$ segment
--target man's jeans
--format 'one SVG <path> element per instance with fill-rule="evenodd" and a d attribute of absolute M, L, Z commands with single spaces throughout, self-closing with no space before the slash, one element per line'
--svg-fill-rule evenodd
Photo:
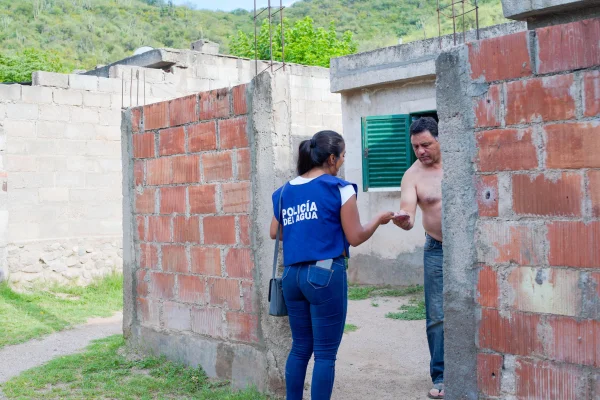
<path fill-rule="evenodd" d="M 286 366 L 286 400 L 302 400 L 307 365 L 313 352 L 315 360 L 311 388 L 311 400 L 329 400 L 332 392 L 335 374 L 335 364 L 337 352 L 342 339 L 347 310 L 347 282 L 346 265 L 344 257 L 335 258 L 331 270 L 321 268 L 309 263 L 285 267 L 282 282 L 284 298 L 288 311 L 293 342 Z"/>
<path fill-rule="evenodd" d="M 438 241 L 427 234 L 424 252 L 424 282 L 426 314 L 426 327 L 429 349 L 431 358 L 430 365 L 430 375 L 434 384 L 443 382 L 444 364 L 444 334 L 443 323 L 444 319 L 443 302 L 443 255 L 442 242 Z"/>

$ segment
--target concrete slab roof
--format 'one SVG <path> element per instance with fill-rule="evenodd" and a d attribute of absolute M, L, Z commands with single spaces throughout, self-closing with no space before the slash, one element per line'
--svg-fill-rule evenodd
<path fill-rule="evenodd" d="M 570 10 L 578 10 L 590 7 L 600 6 L 600 0 L 502 0 L 503 11 L 506 18 L 518 20 L 524 20 L 530 17 L 544 15 L 549 13 L 566 12 Z"/>

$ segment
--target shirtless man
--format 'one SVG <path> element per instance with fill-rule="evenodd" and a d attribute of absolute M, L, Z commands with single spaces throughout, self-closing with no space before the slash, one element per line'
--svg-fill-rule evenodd
<path fill-rule="evenodd" d="M 430 373 L 434 387 L 428 392 L 428 397 L 434 399 L 444 399 L 443 375 L 444 371 L 443 290 L 442 211 L 441 180 L 443 175 L 440 145 L 438 141 L 438 127 L 434 118 L 424 117 L 414 121 L 410 128 L 411 143 L 418 159 L 404 175 L 401 185 L 401 197 L 400 212 L 395 214 L 394 224 L 405 230 L 413 229 L 417 205 L 421 208 L 422 212 L 423 225 L 426 233 L 426 241 L 424 251 L 424 279 L 426 314 L 426 330 L 431 359 L 430 366 Z"/>

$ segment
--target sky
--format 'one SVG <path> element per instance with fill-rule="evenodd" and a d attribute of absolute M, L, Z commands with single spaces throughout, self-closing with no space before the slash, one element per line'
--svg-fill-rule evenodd
<path fill-rule="evenodd" d="M 220 10 L 225 11 L 231 11 L 235 9 L 241 8 L 249 10 L 252 10 L 254 6 L 254 0 L 174 0 L 174 4 L 178 5 L 189 4 L 193 4 L 198 9 Z M 268 3 L 268 0 L 257 0 L 257 7 L 266 7 Z M 283 0 L 283 5 L 288 6 L 298 0 Z M 280 1 L 281 0 L 271 0 L 272 6 L 278 6 Z"/>

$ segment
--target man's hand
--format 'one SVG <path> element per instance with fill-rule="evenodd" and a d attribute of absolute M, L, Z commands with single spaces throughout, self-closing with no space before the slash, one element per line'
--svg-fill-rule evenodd
<path fill-rule="evenodd" d="M 393 223 L 399 227 L 405 230 L 409 230 L 413 227 L 412 226 L 410 215 L 406 212 L 402 210 L 401 209 L 399 213 L 395 213 L 393 217 Z"/>
<path fill-rule="evenodd" d="M 389 223 L 393 218 L 395 214 L 395 213 L 392 212 L 391 211 L 387 212 L 383 212 L 379 214 L 378 215 L 377 217 L 380 225 L 384 225 Z"/>

